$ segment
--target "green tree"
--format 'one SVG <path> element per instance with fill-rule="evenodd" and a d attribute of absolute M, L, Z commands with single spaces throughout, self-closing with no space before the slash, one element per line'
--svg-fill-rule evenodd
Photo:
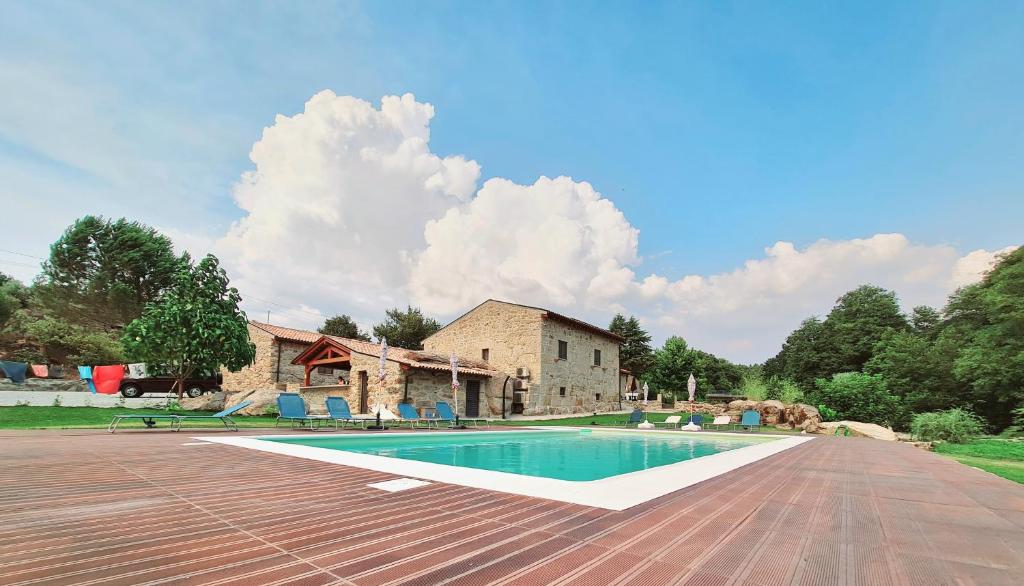
<path fill-rule="evenodd" d="M 865 285 L 843 295 L 824 321 L 824 334 L 832 339 L 835 349 L 835 372 L 858 372 L 871 357 L 875 346 L 891 333 L 908 329 L 907 319 L 901 313 L 895 293 L 875 286 Z"/>
<path fill-rule="evenodd" d="M 837 412 L 837 418 L 841 420 L 849 420 L 886 425 L 895 425 L 903 419 L 902 405 L 899 398 L 889 392 L 884 379 L 879 375 L 873 375 L 857 372 L 835 374 L 831 379 L 817 379 L 815 389 L 810 395 L 810 399 L 817 405 L 824 405 Z"/>
<path fill-rule="evenodd" d="M 791 379 L 805 392 L 813 388 L 815 379 L 831 376 L 836 368 L 835 359 L 836 351 L 832 340 L 827 335 L 824 323 L 815 316 L 803 321 L 800 326 L 787 337 L 779 354 L 767 361 L 763 368 L 763 374 L 766 380 L 772 377 Z"/>
<path fill-rule="evenodd" d="M 959 348 L 953 367 L 953 373 L 965 388 L 973 411 L 983 416 L 997 429 L 1003 429 L 1012 423 L 1012 411 L 1024 402 L 1024 246 L 1003 257 L 993 269 L 979 283 L 962 288 L 952 296 L 945 310 L 947 321 L 939 338 Z"/>
<path fill-rule="evenodd" d="M 891 392 L 900 397 L 910 412 L 933 411 L 964 403 L 960 385 L 953 375 L 953 365 L 959 346 L 950 343 L 948 338 L 932 340 L 929 333 L 938 328 L 939 324 L 932 324 L 923 329 L 911 331 L 893 333 L 877 345 L 873 356 L 864 367 L 866 372 L 883 376 Z"/>
<path fill-rule="evenodd" d="M 93 330 L 66 321 L 56 316 L 48 315 L 37 318 L 23 312 L 16 319 L 26 320 L 17 327 L 29 341 L 36 347 L 47 362 L 57 364 L 90 365 L 116 364 L 123 362 L 123 352 L 121 344 L 114 333 L 101 330 Z"/>
<path fill-rule="evenodd" d="M 741 369 L 725 360 L 703 351 L 689 347 L 684 338 L 673 336 L 666 341 L 663 347 L 655 352 L 653 365 L 648 371 L 646 377 L 653 389 L 680 399 L 688 398 L 687 385 L 691 372 L 697 383 L 697 398 L 704 398 L 711 390 L 733 390 L 741 384 L 742 374 Z"/>
<path fill-rule="evenodd" d="M 365 341 L 370 341 L 369 334 L 362 332 L 350 316 L 342 314 L 328 318 L 322 326 L 317 330 L 321 334 Z"/>
<path fill-rule="evenodd" d="M 623 338 L 620 348 L 620 366 L 629 370 L 635 377 L 642 377 L 652 365 L 654 358 L 654 354 L 650 344 L 651 336 L 642 327 L 639 321 L 635 316 L 631 316 L 627 319 L 621 314 L 616 314 L 609 325 L 609 330 Z"/>
<path fill-rule="evenodd" d="M 29 296 L 29 291 L 20 281 L 0 272 L 0 328 L 3 328 L 8 321 L 12 318 L 17 311 L 24 308 L 28 304 Z"/>
<path fill-rule="evenodd" d="M 424 316 L 420 309 L 407 306 L 407 310 L 403 311 L 398 308 L 387 310 L 385 322 L 374 326 L 373 333 L 377 340 L 386 339 L 389 345 L 407 349 L 416 350 L 422 349 L 422 341 L 439 330 L 442 325 L 434 319 Z"/>
<path fill-rule="evenodd" d="M 914 331 L 919 334 L 924 335 L 931 335 L 937 332 L 942 322 L 942 316 L 940 312 L 933 308 L 928 306 L 916 306 L 912 311 L 910 321 Z"/>
<path fill-rule="evenodd" d="M 148 226 L 122 218 L 115 221 L 95 216 L 85 216 L 69 227 L 51 247 L 49 259 L 44 263 L 37 297 L 48 313 L 53 313 L 73 322 L 86 325 L 118 328 L 140 315 L 145 304 L 153 301 L 170 285 L 183 260 L 175 255 L 171 240 Z"/>
<path fill-rule="evenodd" d="M 828 378 L 837 373 L 861 371 L 872 356 L 876 345 L 893 333 L 910 329 L 906 319 L 900 311 L 895 293 L 874 286 L 864 285 L 843 295 L 824 320 L 809 318 L 787 338 L 780 353 L 765 363 L 764 372 L 767 377 L 776 376 L 792 380 L 806 393 L 813 389 L 817 378 Z"/>
<path fill-rule="evenodd" d="M 126 327 L 122 339 L 129 361 L 143 362 L 155 372 L 167 372 L 176 378 L 175 386 L 180 400 L 184 390 L 184 380 L 194 375 L 218 371 L 222 366 L 234 372 L 253 363 L 255 356 L 255 347 L 249 339 L 246 314 L 237 307 L 241 299 L 237 290 L 229 285 L 228 277 L 214 255 L 208 255 L 197 264 L 187 263 L 179 266 L 171 285 L 162 292 L 157 300 L 146 305 L 142 315 Z"/>

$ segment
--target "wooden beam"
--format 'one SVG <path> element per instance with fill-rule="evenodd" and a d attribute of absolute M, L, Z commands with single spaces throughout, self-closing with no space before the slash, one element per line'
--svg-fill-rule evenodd
<path fill-rule="evenodd" d="M 336 357 L 334 358 L 326 358 L 309 361 L 306 365 L 315 366 L 319 366 L 331 364 L 350 363 L 350 357 Z"/>

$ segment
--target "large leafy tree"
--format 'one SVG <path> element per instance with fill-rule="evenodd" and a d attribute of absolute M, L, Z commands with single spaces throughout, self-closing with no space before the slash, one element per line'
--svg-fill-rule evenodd
<path fill-rule="evenodd" d="M 642 377 L 651 366 L 654 359 L 654 354 L 650 344 L 651 336 L 642 327 L 638 319 L 634 315 L 627 318 L 621 314 L 616 314 L 609 325 L 609 330 L 623 338 L 619 354 L 621 367 L 627 369 L 636 377 Z"/>
<path fill-rule="evenodd" d="M 18 310 L 22 309 L 27 305 L 29 298 L 29 291 L 20 281 L 0 272 L 0 328 L 2 328 L 14 315 Z"/>
<path fill-rule="evenodd" d="M 979 283 L 962 288 L 951 297 L 946 309 L 947 322 L 939 338 L 957 346 L 959 350 L 953 364 L 954 375 L 962 384 L 974 409 L 985 417 L 999 430 L 1011 423 L 1013 409 L 1024 403 L 1024 246 L 1008 254 Z"/>
<path fill-rule="evenodd" d="M 48 313 L 53 313 L 73 322 L 94 327 L 120 327 L 140 315 L 145 304 L 153 301 L 171 284 L 182 261 L 174 253 L 171 240 L 150 227 L 123 218 L 115 221 L 96 216 L 85 216 L 69 227 L 51 247 L 49 259 L 44 263 L 37 297 Z"/>
<path fill-rule="evenodd" d="M 792 380 L 804 391 L 812 389 L 817 378 L 831 376 L 835 369 L 835 349 L 832 341 L 828 336 L 823 322 L 814 316 L 803 321 L 800 326 L 788 336 L 779 354 L 765 362 L 763 370 L 766 379 L 773 377 Z"/>
<path fill-rule="evenodd" d="M 407 349 L 418 350 L 422 349 L 422 341 L 436 332 L 441 328 L 441 324 L 434 319 L 424 316 L 420 309 L 408 306 L 405 311 L 395 308 L 386 311 L 386 319 L 383 323 L 375 325 L 373 329 L 373 335 L 379 340 L 386 339 L 389 345 Z"/>
<path fill-rule="evenodd" d="M 249 339 L 246 314 L 237 307 L 241 299 L 237 290 L 229 285 L 228 277 L 212 254 L 197 263 L 187 262 L 179 266 L 170 285 L 162 292 L 157 300 L 146 305 L 142 315 L 127 326 L 122 339 L 128 359 L 133 362 L 143 362 L 154 371 L 167 372 L 177 380 L 174 385 L 180 398 L 184 391 L 184 380 L 192 376 L 216 371 L 223 367 L 234 372 L 253 363 L 255 356 L 255 347 Z"/>
<path fill-rule="evenodd" d="M 878 344 L 874 355 L 865 366 L 865 372 L 882 376 L 891 392 L 900 397 L 910 412 L 924 412 L 945 409 L 953 406 L 966 404 L 962 396 L 960 384 L 955 380 L 952 368 L 958 349 L 955 344 L 949 344 L 947 340 L 936 340 L 927 334 L 919 332 L 916 325 L 914 332 L 896 332 Z M 928 326 L 929 332 L 937 326 Z"/>
<path fill-rule="evenodd" d="M 663 347 L 654 353 L 653 365 L 646 374 L 646 378 L 654 389 L 677 398 L 684 398 L 688 396 L 687 387 L 689 376 L 693 374 L 697 383 L 697 398 L 703 398 L 711 390 L 732 390 L 739 386 L 742 378 L 742 370 L 737 366 L 712 354 L 690 347 L 683 338 L 674 336 L 667 339 Z"/>
<path fill-rule="evenodd" d="M 766 362 L 764 367 L 765 375 L 789 379 L 797 383 L 804 392 L 813 390 L 817 378 L 829 378 L 838 373 L 861 371 L 871 357 L 877 344 L 897 332 L 907 331 L 910 327 L 905 317 L 900 311 L 895 293 L 874 286 L 864 285 L 843 295 L 824 320 L 809 318 L 788 337 L 779 354 Z"/>
<path fill-rule="evenodd" d="M 325 323 L 317 330 L 321 334 L 365 341 L 370 341 L 370 336 L 359 329 L 358 325 L 354 322 L 350 316 L 342 314 L 334 316 L 325 320 Z"/>
<path fill-rule="evenodd" d="M 875 346 L 893 332 L 904 331 L 909 328 L 905 316 L 901 313 L 895 293 L 870 285 L 865 285 L 842 295 L 824 322 L 825 334 L 831 339 L 835 349 L 835 372 L 848 372 L 859 371 L 871 357 Z"/>

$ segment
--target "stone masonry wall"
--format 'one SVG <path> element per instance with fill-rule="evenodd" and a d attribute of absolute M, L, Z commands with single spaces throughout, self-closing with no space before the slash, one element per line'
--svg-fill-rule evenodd
<path fill-rule="evenodd" d="M 223 382 L 222 387 L 225 391 L 232 392 L 246 391 L 263 388 L 269 388 L 273 386 L 273 375 L 277 351 L 273 336 L 261 329 L 248 325 L 250 339 L 256 347 L 256 355 L 253 365 L 242 369 L 238 372 L 231 372 L 226 369 L 222 369 Z"/>
<path fill-rule="evenodd" d="M 308 348 L 308 344 L 284 341 L 278 342 L 271 334 L 250 324 L 248 327 L 250 338 L 256 347 L 256 358 L 252 366 L 244 368 L 235 374 L 222 368 L 224 390 L 230 392 L 246 391 L 264 388 L 271 388 L 278 382 L 284 384 L 293 383 L 302 384 L 304 380 L 304 368 L 300 365 L 291 364 L 292 360 Z M 321 374 L 315 368 L 311 375 L 311 385 L 325 385 L 336 384 L 338 375 L 343 373 L 339 370 L 335 370 L 328 374 Z M 282 353 L 278 362 L 278 352 Z"/>
<path fill-rule="evenodd" d="M 554 320 L 544 320 L 542 332 L 542 359 L 537 388 L 532 388 L 528 397 L 527 412 L 539 414 L 560 414 L 619 410 L 619 344 L 606 337 L 588 332 Z M 568 344 L 568 359 L 559 359 L 558 353 L 560 339 Z M 601 351 L 601 363 L 598 367 L 594 365 L 594 349 Z M 565 388 L 565 395 L 561 396 L 561 388 Z"/>
<path fill-rule="evenodd" d="M 489 349 L 488 363 L 495 369 L 514 377 L 517 367 L 527 367 L 535 378 L 540 368 L 540 347 L 541 311 L 534 309 L 493 301 L 486 302 L 424 341 L 425 350 L 447 355 L 454 351 L 458 355 L 482 360 L 482 349 Z M 497 391 L 500 412 L 500 387 Z M 494 386 L 500 386 L 503 378 Z"/>
<path fill-rule="evenodd" d="M 451 352 L 468 357 L 482 358 L 482 349 L 489 349 L 488 362 L 496 369 L 514 378 L 517 367 L 527 367 L 530 372 L 524 415 L 573 413 L 615 410 L 619 408 L 618 395 L 619 373 L 618 344 L 610 339 L 577 329 L 567 324 L 542 319 L 542 310 L 490 300 L 484 303 L 424 341 L 425 350 L 446 354 Z M 500 415 L 503 378 L 496 377 L 490 381 L 487 395 L 492 412 Z M 570 360 L 558 361 L 558 339 L 569 341 Z M 602 351 L 602 366 L 592 368 L 594 348 Z M 509 383 L 507 408 L 511 408 L 512 390 Z M 566 397 L 559 396 L 559 390 L 566 386 Z"/>

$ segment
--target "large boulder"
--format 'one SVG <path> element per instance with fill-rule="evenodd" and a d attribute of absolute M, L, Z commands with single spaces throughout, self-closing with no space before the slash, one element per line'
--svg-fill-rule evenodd
<path fill-rule="evenodd" d="M 206 411 L 220 411 L 224 409 L 225 401 L 225 392 L 216 392 L 214 393 L 205 393 L 200 397 L 195 398 L 187 397 L 183 397 L 180 403 L 183 409 L 189 410 Z"/>
<path fill-rule="evenodd" d="M 781 401 L 773 400 L 767 400 L 759 403 L 756 409 L 761 415 L 762 425 L 774 425 L 785 422 L 785 406 Z"/>
<path fill-rule="evenodd" d="M 809 433 L 815 433 L 819 428 L 822 422 L 821 416 L 817 408 L 810 405 L 797 403 L 790 405 L 785 408 L 784 419 L 785 423 L 789 424 L 791 428 L 804 430 Z"/>
<path fill-rule="evenodd" d="M 818 433 L 829 435 L 834 434 L 836 429 L 841 426 L 845 426 L 851 430 L 851 435 L 865 437 L 887 441 L 898 441 L 896 434 L 890 429 L 876 424 L 851 421 L 840 421 L 838 422 L 826 422 L 821 424 L 820 429 Z"/>
<path fill-rule="evenodd" d="M 228 393 L 224 401 L 224 408 L 229 408 L 242 402 L 247 400 L 252 402 L 253 404 L 239 411 L 238 414 L 249 416 L 260 416 L 269 414 L 271 411 L 276 412 L 277 405 L 276 402 L 277 397 L 282 391 L 271 388 L 232 393 Z"/>

